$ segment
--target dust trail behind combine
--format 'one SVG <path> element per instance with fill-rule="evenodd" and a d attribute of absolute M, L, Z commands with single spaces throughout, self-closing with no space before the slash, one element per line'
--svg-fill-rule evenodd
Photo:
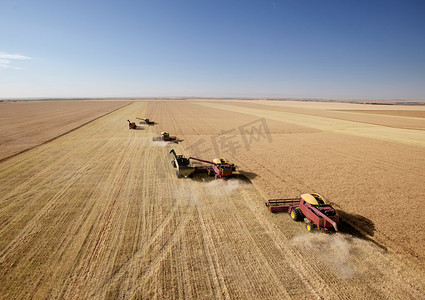
<path fill-rule="evenodd" d="M 204 188 L 207 190 L 208 195 L 213 197 L 217 197 L 236 196 L 232 193 L 237 193 L 239 190 L 247 187 L 248 183 L 239 179 L 231 179 L 226 181 L 222 180 L 211 180 L 210 182 L 206 183 Z"/>
<path fill-rule="evenodd" d="M 178 179 L 171 165 L 169 151 L 173 146 L 179 154 L 187 150 L 178 145 L 153 146 L 152 137 L 158 134 L 154 126 L 142 131 L 129 130 L 125 120 L 138 115 L 147 115 L 165 125 L 165 120 L 149 113 L 144 102 L 135 103 L 42 146 L 27 152 L 0 164 L 0 295 L 6 299 L 47 298 L 115 299 L 120 298 L 238 299 L 403 298 L 421 298 L 424 285 L 423 273 L 389 253 L 383 252 L 367 242 L 344 236 L 330 236 L 314 235 L 303 238 L 304 230 L 302 224 L 293 223 L 286 214 L 270 214 L 264 206 L 264 199 L 248 181 L 232 179 L 227 182 L 210 178 Z M 170 117 L 165 104 L 159 102 L 154 107 L 160 116 Z M 174 134 L 179 135 L 179 126 L 175 123 Z M 313 245 L 320 245 L 321 252 Z M 335 261 L 329 259 L 340 255 Z"/>
<path fill-rule="evenodd" d="M 350 235 L 340 234 L 331 235 L 319 233 L 313 234 L 306 234 L 297 236 L 292 239 L 292 245 L 293 245 L 301 250 L 311 252 L 320 259 L 324 266 L 335 273 L 340 279 L 351 279 L 356 273 L 356 269 L 354 264 L 353 257 L 361 255 L 362 249 L 373 247 L 365 241 L 354 237 Z"/>

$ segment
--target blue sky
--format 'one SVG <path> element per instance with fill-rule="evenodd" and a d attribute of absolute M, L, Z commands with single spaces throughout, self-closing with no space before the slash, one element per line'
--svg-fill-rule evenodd
<path fill-rule="evenodd" d="M 425 1 L 404 0 L 400 1 L 377 1 L 275 0 L 241 1 L 199 0 L 195 1 L 179 0 L 124 1 L 1 0 L 0 5 L 0 98 L 37 97 L 146 97 L 157 96 L 252 97 L 268 98 L 273 97 L 344 98 L 425 100 Z"/>

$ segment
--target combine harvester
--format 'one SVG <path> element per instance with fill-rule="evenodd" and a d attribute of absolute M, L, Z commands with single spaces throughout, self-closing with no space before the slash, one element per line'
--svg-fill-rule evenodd
<path fill-rule="evenodd" d="M 127 120 L 129 124 L 129 129 L 136 129 L 137 127 L 137 126 L 135 122 L 130 122 L 130 120 Z"/>
<path fill-rule="evenodd" d="M 325 232 L 338 232 L 338 224 L 340 220 L 339 216 L 334 208 L 320 195 L 316 193 L 303 193 L 298 198 L 282 199 L 270 199 L 265 204 L 268 209 L 272 212 L 289 212 L 291 218 L 295 221 L 299 221 L 303 220 L 306 224 L 306 228 L 309 232 L 316 227 Z"/>
<path fill-rule="evenodd" d="M 151 121 L 147 118 L 142 118 L 136 117 L 136 119 L 142 120 L 138 123 L 140 124 L 151 125 L 155 125 L 155 122 L 153 121 Z"/>
<path fill-rule="evenodd" d="M 168 132 L 163 131 L 162 133 L 161 131 L 161 136 L 153 138 L 153 141 L 164 141 L 177 143 L 177 139 L 176 136 L 170 136 Z"/>
<path fill-rule="evenodd" d="M 171 149 L 169 153 L 174 155 L 174 158 L 171 163 L 173 167 L 177 169 L 176 173 L 178 178 L 185 177 L 191 177 L 197 173 L 206 173 L 210 176 L 214 176 L 215 179 L 220 178 L 224 180 L 228 180 L 233 174 L 236 169 L 235 165 L 227 162 L 223 159 L 215 158 L 212 162 L 194 157 L 187 158 L 182 155 L 177 155 L 174 149 Z M 191 160 L 201 162 L 209 165 L 194 166 L 191 161 Z"/>

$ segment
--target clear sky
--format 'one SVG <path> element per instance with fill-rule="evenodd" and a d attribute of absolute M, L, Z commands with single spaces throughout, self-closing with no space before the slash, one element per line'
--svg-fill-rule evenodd
<path fill-rule="evenodd" d="M 126 0 L 118 1 L 96 0 L 0 0 L 0 98 L 21 97 L 141 97 L 164 96 L 257 97 L 265 98 L 278 97 L 401 99 L 425 100 L 425 1 L 405 0 L 396 1 L 352 0 L 270 0 L 207 0 Z"/>

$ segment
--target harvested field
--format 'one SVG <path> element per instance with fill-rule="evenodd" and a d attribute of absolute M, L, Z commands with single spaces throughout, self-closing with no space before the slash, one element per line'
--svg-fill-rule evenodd
<path fill-rule="evenodd" d="M 424 111 L 414 110 L 415 111 L 409 110 L 353 110 L 349 112 L 353 112 L 362 113 L 372 114 L 396 116 L 402 116 L 412 118 L 425 118 L 425 109 Z"/>
<path fill-rule="evenodd" d="M 98 100 L 76 101 L 67 101 L 13 101 L 0 102 L 0 160 L 23 151 L 29 149 L 76 128 L 94 119 L 130 103 L 129 101 L 102 101 Z"/>
<path fill-rule="evenodd" d="M 105 299 L 128 298 L 276 299 L 421 298 L 425 287 L 424 245 L 425 237 L 419 220 L 424 204 L 425 151 L 422 131 L 366 123 L 343 118 L 334 118 L 335 111 L 287 111 L 258 103 L 191 101 L 138 101 L 115 111 L 47 143 L 0 162 L 0 295 L 5 298 L 86 298 Z M 327 235 L 318 232 L 307 234 L 302 223 L 295 223 L 285 214 L 272 214 L 263 206 L 267 197 L 292 197 L 299 193 L 316 191 L 324 195 L 335 204 L 347 222 L 342 228 L 342 233 Z M 178 180 L 170 163 L 171 158 L 168 153 L 172 147 L 179 153 L 211 159 L 218 154 L 237 164 L 242 175 L 226 182 L 202 176 Z M 126 120 L 145 116 L 159 123 L 155 126 L 144 126 L 142 130 L 129 130 Z M 184 141 L 178 144 L 155 143 L 151 139 L 165 129 Z"/>

